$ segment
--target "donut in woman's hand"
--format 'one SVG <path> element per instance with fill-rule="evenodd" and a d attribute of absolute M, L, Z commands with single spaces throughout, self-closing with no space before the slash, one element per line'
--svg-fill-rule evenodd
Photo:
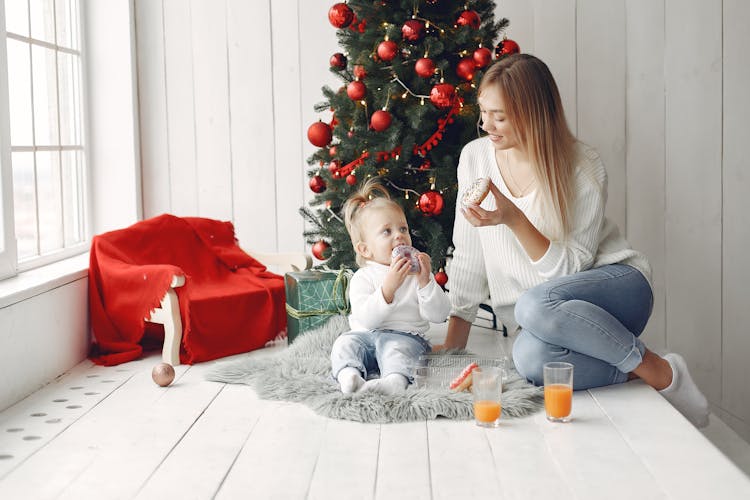
<path fill-rule="evenodd" d="M 489 178 L 478 178 L 470 185 L 464 194 L 462 200 L 462 206 L 466 207 L 471 204 L 479 205 L 486 197 L 490 191 L 490 183 Z"/>
<path fill-rule="evenodd" d="M 420 266 L 418 258 L 419 251 L 414 248 L 410 246 L 406 245 L 399 245 L 392 250 L 392 261 L 404 257 L 410 260 L 410 273 L 415 273 L 415 274 L 420 272 Z"/>

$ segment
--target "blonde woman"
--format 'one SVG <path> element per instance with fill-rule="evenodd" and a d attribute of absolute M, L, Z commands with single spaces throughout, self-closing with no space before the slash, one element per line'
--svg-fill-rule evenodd
<path fill-rule="evenodd" d="M 512 350 L 517 371 L 535 384 L 542 385 L 542 366 L 548 361 L 566 361 L 575 364 L 574 389 L 580 389 L 615 384 L 639 377 L 656 389 L 697 427 L 707 425 L 709 404 L 691 378 L 684 361 L 677 353 L 661 357 L 647 349 L 639 337 L 648 322 L 653 302 L 649 263 L 643 254 L 631 248 L 613 223 L 604 216 L 607 193 L 607 175 L 597 151 L 578 141 L 568 129 L 556 84 L 546 64 L 527 53 L 502 58 L 487 70 L 478 89 L 482 128 L 488 135 L 473 141 L 463 148 L 458 169 L 459 201 L 476 178 L 489 178 L 491 193 L 480 205 L 467 204 L 456 217 L 453 236 L 455 249 L 449 271 L 452 308 L 445 344 L 437 348 L 465 347 L 478 306 L 489 296 L 496 313 L 511 330 L 520 328 Z"/>
<path fill-rule="evenodd" d="M 352 277 L 349 288 L 351 311 L 349 318 L 351 331 L 344 333 L 335 340 L 331 353 L 332 375 L 338 382 L 343 393 L 369 391 L 387 394 L 394 394 L 404 390 L 413 379 L 412 373 L 420 355 L 431 352 L 431 345 L 425 336 L 431 322 L 438 323 L 445 322 L 451 307 L 449 299 L 432 275 L 430 255 L 422 252 L 416 254 L 420 269 L 415 272 L 410 258 L 392 253 L 398 246 L 412 246 L 408 224 L 402 208 L 391 199 L 386 189 L 375 179 L 370 179 L 345 202 L 344 209 L 345 224 L 355 251 L 359 268 Z"/>

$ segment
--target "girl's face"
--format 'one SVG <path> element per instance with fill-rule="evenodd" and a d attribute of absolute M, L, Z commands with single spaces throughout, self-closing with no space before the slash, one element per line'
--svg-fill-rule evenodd
<path fill-rule="evenodd" d="M 362 236 L 363 240 L 356 245 L 356 251 L 366 259 L 385 265 L 391 265 L 391 254 L 394 247 L 401 245 L 411 245 L 411 240 L 408 225 L 404 215 L 400 208 L 389 206 L 377 208 L 372 208 L 363 214 L 362 227 Z"/>
<path fill-rule="evenodd" d="M 501 93 L 497 85 L 491 85 L 483 89 L 478 99 L 481 117 L 482 129 L 489 134 L 489 137 L 496 150 L 503 150 L 518 147 L 519 143 L 517 137 L 515 129 L 508 119 L 504 110 L 505 108 Z"/>

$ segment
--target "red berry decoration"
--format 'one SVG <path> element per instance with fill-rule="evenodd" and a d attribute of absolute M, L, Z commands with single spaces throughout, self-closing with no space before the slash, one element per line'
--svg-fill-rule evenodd
<path fill-rule="evenodd" d="M 354 14 L 350 7 L 344 3 L 336 3 L 329 9 L 328 16 L 329 21 L 335 28 L 344 28 L 351 24 L 354 18 Z"/>
<path fill-rule="evenodd" d="M 327 185 L 324 179 L 319 175 L 315 175 L 310 179 L 309 184 L 310 189 L 317 194 L 321 193 L 326 190 Z"/>
<path fill-rule="evenodd" d="M 476 11 L 470 10 L 464 10 L 459 16 L 456 21 L 456 25 L 461 26 L 468 26 L 474 29 L 478 29 L 481 22 L 480 17 Z"/>
<path fill-rule="evenodd" d="M 361 81 L 355 80 L 348 84 L 347 89 L 347 94 L 351 99 L 356 101 L 360 100 L 364 98 L 366 94 L 366 87 Z"/>
<path fill-rule="evenodd" d="M 362 65 L 355 65 L 353 69 L 353 73 L 356 78 L 360 80 L 363 80 L 367 75 L 367 73 L 365 69 Z"/>
<path fill-rule="evenodd" d="M 371 118 L 370 125 L 373 130 L 380 132 L 384 131 L 390 127 L 392 120 L 392 116 L 388 111 L 382 110 L 378 110 L 373 113 Z"/>
<path fill-rule="evenodd" d="M 505 39 L 499 42 L 495 48 L 495 57 L 500 58 L 507 55 L 515 54 L 520 52 L 520 48 L 518 44 L 514 41 L 510 39 Z"/>
<path fill-rule="evenodd" d="M 332 131 L 330 126 L 322 121 L 315 122 L 308 128 L 307 135 L 308 139 L 314 146 L 323 147 L 329 144 L 332 139 Z"/>
<path fill-rule="evenodd" d="M 428 78 L 434 75 L 435 71 L 435 65 L 434 61 L 428 58 L 421 58 L 416 61 L 415 66 L 415 71 L 417 75 L 423 78 Z"/>
<path fill-rule="evenodd" d="M 448 277 L 446 273 L 441 269 L 435 275 L 435 281 L 442 287 L 444 287 L 448 280 Z"/>
<path fill-rule="evenodd" d="M 492 53 L 489 48 L 485 47 L 480 47 L 474 51 L 473 55 L 473 59 L 475 64 L 477 68 L 481 68 L 485 67 L 489 64 L 492 59 Z"/>
<path fill-rule="evenodd" d="M 419 199 L 418 205 L 423 214 L 430 216 L 436 216 L 443 212 L 444 201 L 442 196 L 438 191 L 431 190 L 422 194 Z"/>
<path fill-rule="evenodd" d="M 430 93 L 430 100 L 434 106 L 440 109 L 447 109 L 453 106 L 456 96 L 455 89 L 452 84 L 442 83 L 434 86 Z"/>
<path fill-rule="evenodd" d="M 422 39 L 425 34 L 425 25 L 422 21 L 415 19 L 411 19 L 406 21 L 402 28 L 402 38 L 407 41 L 415 43 Z"/>
<path fill-rule="evenodd" d="M 456 67 L 456 74 L 462 79 L 466 81 L 470 81 L 473 79 L 476 66 L 473 58 L 466 57 L 461 59 L 458 63 Z"/>
<path fill-rule="evenodd" d="M 323 240 L 320 240 L 313 244 L 312 249 L 312 253 L 315 258 L 319 260 L 327 260 L 330 256 L 330 244 Z"/>
<path fill-rule="evenodd" d="M 398 45 L 391 40 L 385 40 L 378 45 L 377 52 L 378 57 L 382 60 L 388 62 L 394 59 L 398 53 Z"/>
<path fill-rule="evenodd" d="M 357 183 L 357 180 L 355 175 L 353 174 L 349 174 L 346 178 L 345 180 L 348 185 L 353 186 Z"/>
<path fill-rule="evenodd" d="M 334 53 L 331 57 L 329 63 L 330 67 L 338 70 L 342 70 L 346 67 L 347 63 L 347 59 L 345 55 L 341 53 Z"/>

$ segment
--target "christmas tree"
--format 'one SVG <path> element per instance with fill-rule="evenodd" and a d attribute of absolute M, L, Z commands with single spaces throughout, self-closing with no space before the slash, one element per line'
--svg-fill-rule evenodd
<path fill-rule="evenodd" d="M 309 186 L 316 194 L 308 207 L 299 210 L 310 224 L 305 236 L 315 256 L 333 268 L 356 267 L 353 248 L 339 211 L 347 197 L 371 176 L 378 176 L 406 213 L 414 247 L 431 255 L 434 271 L 443 266 L 451 244 L 457 185 L 456 171 L 461 148 L 477 135 L 477 87 L 484 71 L 494 58 L 518 51 L 518 46 L 512 40 L 503 40 L 495 47 L 498 36 L 508 25 L 507 19 L 494 20 L 494 1 L 472 0 L 465 3 L 448 0 L 351 0 L 346 3 L 337 3 L 330 8 L 327 18 L 336 29 L 341 51 L 330 56 L 330 68 L 344 83 L 338 90 L 323 86 L 325 101 L 315 106 L 317 112 L 331 110 L 331 123 L 319 121 L 308 127 L 308 140 L 319 148 L 309 159 Z"/>

